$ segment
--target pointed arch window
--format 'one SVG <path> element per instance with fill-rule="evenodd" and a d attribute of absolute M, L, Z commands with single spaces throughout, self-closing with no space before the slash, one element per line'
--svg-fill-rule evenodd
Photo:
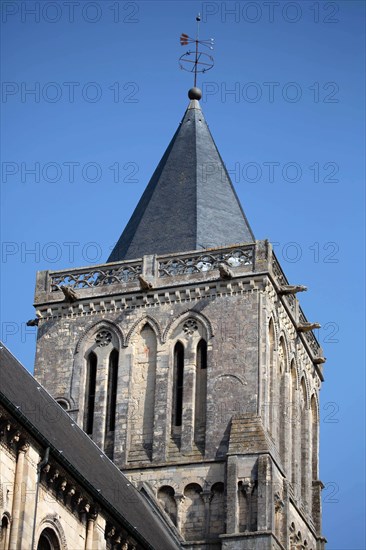
<path fill-rule="evenodd" d="M 183 390 L 184 368 L 184 347 L 181 342 L 177 342 L 174 349 L 174 406 L 173 410 L 174 412 L 173 425 L 179 428 L 182 424 L 183 400 Z"/>
<path fill-rule="evenodd" d="M 205 340 L 201 339 L 198 344 L 197 349 L 197 366 L 199 370 L 206 370 L 207 368 L 207 344 Z"/>
<path fill-rule="evenodd" d="M 207 385 L 207 342 L 202 338 L 197 345 L 196 358 L 197 356 L 196 365 L 196 383 L 195 406 L 195 439 L 196 443 L 204 441 L 206 420 Z"/>
<path fill-rule="evenodd" d="M 116 414 L 117 392 L 118 369 L 119 352 L 114 348 L 111 352 L 109 359 L 108 378 L 107 406 L 106 419 L 106 431 L 114 431 L 115 429 Z"/>
<path fill-rule="evenodd" d="M 92 435 L 93 431 L 94 414 L 95 402 L 96 382 L 97 366 L 97 357 L 94 352 L 90 352 L 87 359 L 87 373 L 86 386 L 87 390 L 85 400 L 84 430 L 88 435 Z"/>

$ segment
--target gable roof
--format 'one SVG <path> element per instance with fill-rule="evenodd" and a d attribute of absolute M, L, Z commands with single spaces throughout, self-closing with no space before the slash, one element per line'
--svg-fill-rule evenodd
<path fill-rule="evenodd" d="M 245 242 L 254 242 L 254 236 L 240 204 L 229 176 L 205 120 L 198 101 L 192 99 L 179 126 L 142 196 L 126 227 L 107 261 L 112 262 L 141 257 L 146 254 L 165 254 L 225 246 Z"/>
<path fill-rule="evenodd" d="M 68 414 L 18 361 L 2 343 L 0 349 L 0 402 L 13 416 L 41 445 L 50 447 L 50 455 L 66 469 L 120 525 L 124 526 L 143 547 L 152 550 L 176 550 L 181 547 L 141 494 L 99 448 L 72 419 Z"/>

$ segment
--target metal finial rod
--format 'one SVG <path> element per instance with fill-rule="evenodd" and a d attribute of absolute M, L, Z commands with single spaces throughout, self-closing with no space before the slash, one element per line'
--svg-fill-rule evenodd
<path fill-rule="evenodd" d="M 195 40 L 196 45 L 195 56 L 194 75 L 194 87 L 196 87 L 197 81 L 197 73 L 198 59 L 199 59 L 198 55 L 199 31 L 199 26 L 201 18 L 199 13 L 196 17 L 197 24 L 196 41 Z"/>
<path fill-rule="evenodd" d="M 200 12 L 196 17 L 197 24 L 197 28 L 196 39 L 198 42 L 199 38 L 199 27 L 201 19 Z"/>

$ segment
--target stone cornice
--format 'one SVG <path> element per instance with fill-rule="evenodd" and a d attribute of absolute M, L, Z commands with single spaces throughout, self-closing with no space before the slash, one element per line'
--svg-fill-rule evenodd
<path fill-rule="evenodd" d="M 111 296 L 93 297 L 81 297 L 77 302 L 68 304 L 63 301 L 55 301 L 35 305 L 38 309 L 39 320 L 40 326 L 44 319 L 67 318 L 80 316 L 120 312 L 128 309 L 149 308 L 172 303 L 186 303 L 195 302 L 201 299 L 232 295 L 239 295 L 249 292 L 263 290 L 267 283 L 265 273 L 256 273 L 246 277 L 239 276 L 229 281 L 216 280 L 206 280 L 201 284 L 187 282 L 183 284 L 172 284 L 146 293 L 141 291 L 117 293 Z"/>

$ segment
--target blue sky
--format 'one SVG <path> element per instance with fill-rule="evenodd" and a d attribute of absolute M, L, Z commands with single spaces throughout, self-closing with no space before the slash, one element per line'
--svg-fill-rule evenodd
<path fill-rule="evenodd" d="M 308 285 L 309 291 L 299 297 L 308 320 L 321 322 L 322 328 L 316 332 L 327 358 L 321 398 L 321 478 L 326 486 L 323 495 L 324 533 L 328 540 L 328 550 L 364 550 L 364 417 L 364 184 L 365 4 L 361 2 L 120 2 L 116 1 L 82 2 L 2 2 L 2 246 L 1 338 L 29 370 L 33 369 L 36 329 L 25 327 L 25 322 L 35 316 L 32 304 L 36 272 L 105 262 L 183 115 L 192 76 L 178 69 L 178 57 L 188 49 L 178 45 L 181 32 L 195 35 L 195 13 L 202 13 L 201 37 L 215 37 L 215 68 L 200 77 L 204 113 L 257 239 L 269 238 L 291 283 Z"/>

